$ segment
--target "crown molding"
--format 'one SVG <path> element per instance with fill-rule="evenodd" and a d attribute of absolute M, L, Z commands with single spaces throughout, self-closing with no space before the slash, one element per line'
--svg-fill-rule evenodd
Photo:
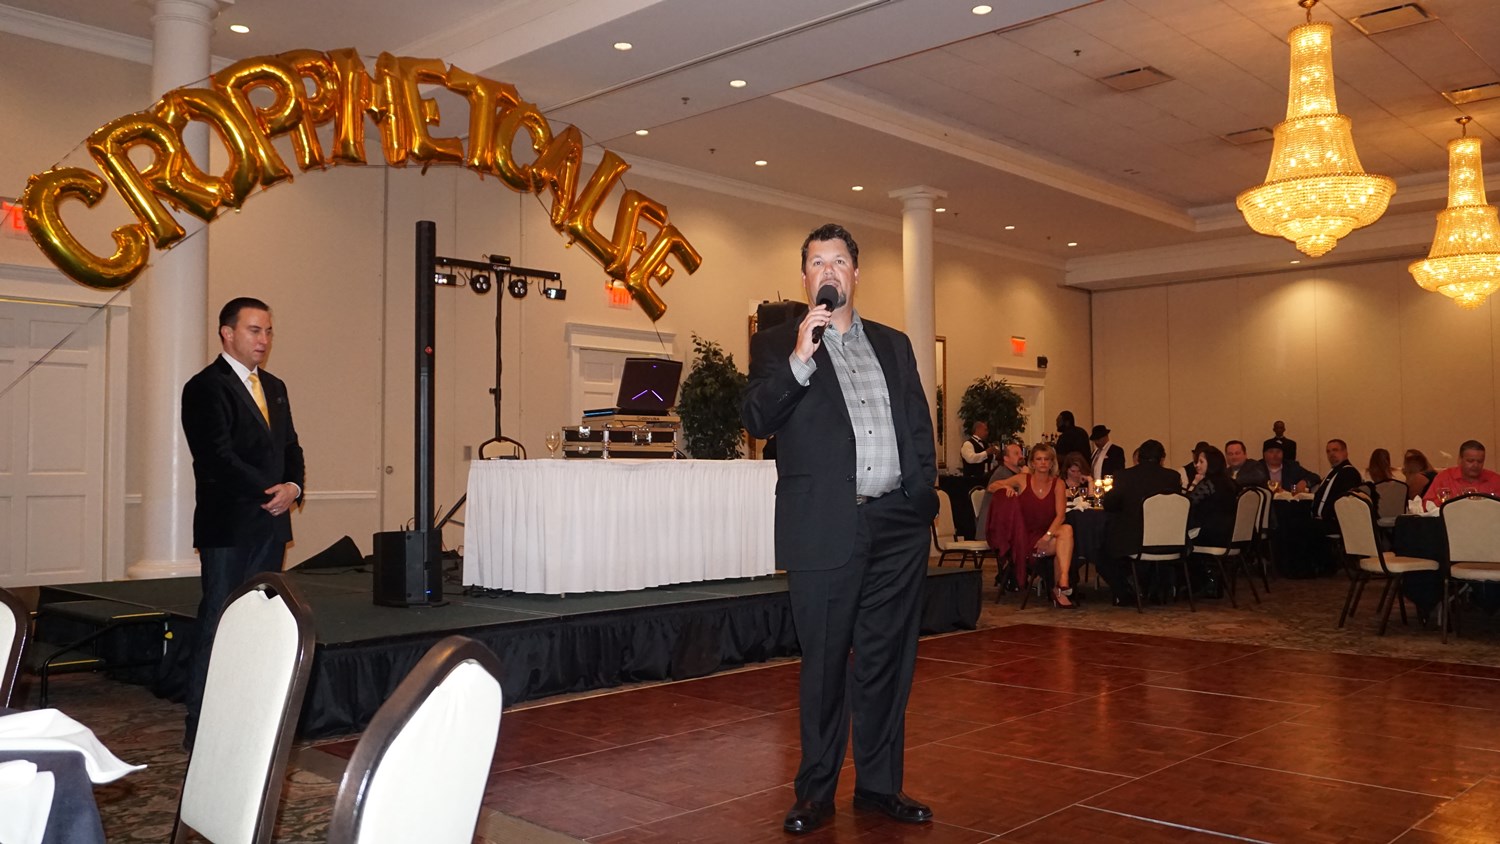
<path fill-rule="evenodd" d="M 878 214 L 849 206 L 795 194 L 649 159 L 632 156 L 625 180 L 629 182 L 629 173 L 766 205 L 899 233 L 902 226 L 899 205 L 893 202 L 891 215 Z M 1061 271 L 1066 268 L 1066 261 L 1042 253 L 1001 245 L 982 238 L 935 229 L 934 242 Z M 602 157 L 602 148 L 595 146 L 585 150 L 584 160 L 592 166 Z"/>
<path fill-rule="evenodd" d="M 0 298 L 58 304 L 80 305 L 90 307 L 110 306 L 115 307 L 130 307 L 130 290 L 100 290 L 88 287 L 73 280 L 54 267 L 0 262 Z"/>
<path fill-rule="evenodd" d="M 153 64 L 154 45 L 152 40 L 0 4 L 0 31 L 40 41 L 148 66 Z M 231 63 L 230 59 L 214 56 L 210 58 L 212 70 L 217 71 Z"/>
<path fill-rule="evenodd" d="M 829 115 L 1003 172 L 1188 231 L 1196 230 L 1196 222 L 1189 212 L 1173 204 L 1137 192 L 1073 168 L 1006 145 L 955 125 L 915 114 L 850 89 L 850 83 L 820 82 L 794 89 L 771 94 L 775 98 Z"/>

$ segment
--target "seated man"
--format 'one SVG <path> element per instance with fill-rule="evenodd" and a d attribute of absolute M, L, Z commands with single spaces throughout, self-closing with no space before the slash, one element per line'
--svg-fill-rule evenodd
<path fill-rule="evenodd" d="M 1316 519 L 1334 520 L 1333 502 L 1359 486 L 1362 481 L 1359 471 L 1349 462 L 1347 444 L 1341 439 L 1331 439 L 1326 445 L 1326 455 L 1331 469 L 1319 485 L 1314 499 L 1312 515 Z"/>
<path fill-rule="evenodd" d="M 1266 467 L 1261 462 L 1249 460 L 1245 444 L 1239 440 L 1227 441 L 1224 452 L 1229 476 L 1239 487 L 1258 486 L 1265 486 L 1267 481 Z"/>
<path fill-rule="evenodd" d="M 993 495 L 1002 489 L 1004 481 L 1024 472 L 1024 454 L 1020 444 L 1012 442 L 1004 445 L 1000 452 L 1001 460 L 989 477 L 987 487 L 976 516 L 976 529 L 979 538 L 984 538 L 988 519 L 988 513 Z"/>
<path fill-rule="evenodd" d="M 1438 473 L 1426 490 L 1424 500 L 1438 503 L 1473 492 L 1500 496 L 1500 474 L 1485 468 L 1486 449 L 1478 440 L 1468 440 L 1460 446 L 1459 463 Z"/>
<path fill-rule="evenodd" d="M 1275 490 L 1283 490 L 1293 493 L 1304 493 L 1309 491 L 1309 485 L 1316 481 L 1316 477 L 1302 468 L 1294 461 L 1285 459 L 1282 447 L 1272 444 L 1265 447 L 1262 465 L 1265 471 L 1267 484 Z"/>
<path fill-rule="evenodd" d="M 1134 594 L 1128 581 L 1129 563 L 1128 556 L 1141 550 L 1144 524 L 1143 505 L 1146 499 L 1156 494 L 1179 492 L 1181 481 L 1177 471 L 1161 466 L 1166 450 L 1159 441 L 1152 439 L 1144 442 L 1137 451 L 1139 463 L 1116 475 L 1114 486 L 1102 499 L 1103 510 L 1112 514 L 1107 529 L 1105 541 L 1105 557 L 1098 567 L 1099 575 L 1110 585 L 1116 606 L 1134 605 Z"/>

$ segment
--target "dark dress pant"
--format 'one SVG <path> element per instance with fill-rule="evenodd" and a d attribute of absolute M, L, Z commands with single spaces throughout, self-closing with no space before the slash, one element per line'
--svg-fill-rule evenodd
<path fill-rule="evenodd" d="M 899 490 L 858 506 L 854 545 L 849 562 L 835 569 L 788 571 L 789 597 L 802 654 L 799 693 L 802 756 L 794 788 L 799 799 L 833 801 L 845 754 L 852 715 L 857 788 L 890 795 L 902 790 L 905 712 L 915 666 L 921 603 L 929 550 L 929 527 Z"/>
<path fill-rule="evenodd" d="M 197 612 L 196 639 L 192 656 L 190 679 L 186 696 L 188 742 L 195 733 L 202 702 L 215 632 L 225 604 L 233 592 L 258 574 L 281 571 L 286 543 L 276 539 L 274 531 L 268 530 L 245 547 L 199 548 L 202 594 Z"/>

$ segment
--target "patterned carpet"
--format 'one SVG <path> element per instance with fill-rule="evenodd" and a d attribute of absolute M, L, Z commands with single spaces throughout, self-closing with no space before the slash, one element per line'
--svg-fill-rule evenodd
<path fill-rule="evenodd" d="M 1463 636 L 1443 645 L 1436 630 L 1422 630 L 1415 622 L 1405 627 L 1394 617 L 1388 636 L 1375 635 L 1374 605 L 1378 595 L 1372 591 L 1346 629 L 1334 627 L 1348 582 L 1341 577 L 1307 581 L 1272 581 L 1273 592 L 1257 606 L 1242 588 L 1241 608 L 1232 610 L 1227 599 L 1201 601 L 1195 614 L 1182 602 L 1169 606 L 1148 606 L 1144 614 L 1085 600 L 1083 608 L 1067 612 L 1035 600 L 1022 612 L 1015 594 L 996 604 L 993 586 L 986 591 L 981 627 L 1028 623 L 1336 652 L 1416 658 L 1500 666 L 1500 620 L 1472 613 L 1464 618 Z M 113 842 L 158 842 L 168 840 L 186 762 L 181 746 L 183 707 L 154 698 L 145 688 L 117 683 L 92 675 L 72 675 L 54 679 L 53 703 L 86 724 L 124 761 L 149 764 L 146 770 L 95 790 L 108 838 Z M 286 781 L 275 842 L 323 842 L 343 761 L 312 746 L 297 747 Z M 477 841 L 530 841 L 569 840 L 544 830 L 486 810 Z"/>

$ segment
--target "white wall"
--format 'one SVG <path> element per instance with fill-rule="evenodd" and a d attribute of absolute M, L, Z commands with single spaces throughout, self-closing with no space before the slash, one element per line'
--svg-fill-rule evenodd
<path fill-rule="evenodd" d="M 210 226 L 209 314 L 203 328 L 205 363 L 216 350 L 212 321 L 221 303 L 234 295 L 257 295 L 274 308 L 277 338 L 267 369 L 286 379 L 309 469 L 307 506 L 294 520 L 297 541 L 287 557 L 295 563 L 348 533 L 367 551 L 371 531 L 397 528 L 412 515 L 412 332 L 414 223 L 422 218 L 436 221 L 440 255 L 474 259 L 495 252 L 510 255 L 517 265 L 562 271 L 570 298 L 556 303 L 536 295 L 504 301 L 504 429 L 539 455 L 545 431 L 578 421 L 569 417 L 566 324 L 575 323 L 653 330 L 641 310 L 608 308 L 602 268 L 551 229 L 540 200 L 456 168 L 394 170 L 370 165 L 313 171 L 257 195 Z M 801 297 L 797 251 L 806 232 L 831 219 L 847 223 L 862 245 L 858 307 L 865 317 L 903 327 L 899 203 L 893 200 L 888 218 L 808 210 L 802 201 L 730 196 L 712 189 L 644 177 L 634 170 L 625 181 L 667 205 L 673 220 L 705 257 L 696 275 L 679 272 L 661 291 L 669 310 L 655 328 L 677 337 L 671 352 L 681 358 L 691 353 L 691 333 L 719 342 L 747 370 L 749 303 L 777 296 Z M 948 339 L 949 462 L 955 461 L 960 438 L 952 408 L 966 385 L 998 364 L 1012 365 L 1009 336 L 1028 336 L 1028 356 L 1049 355 L 1049 408 L 1072 407 L 1082 421 L 1091 417 L 1089 295 L 1061 288 L 1061 271 L 939 241 L 935 251 L 937 333 Z M 60 161 L 102 122 L 148 105 L 146 67 L 0 34 L 0 155 L 0 195 L 19 196 L 27 176 Z M 439 289 L 438 300 L 437 504 L 449 505 L 463 493 L 467 471 L 463 452 L 492 434 L 493 323 L 498 289 L 482 298 L 465 289 Z M 0 241 L 0 262 L 43 266 L 47 261 L 28 241 Z M 111 212 L 78 208 L 69 217 L 100 232 L 127 220 Z M 126 560 L 139 557 L 138 508 L 128 509 Z M 139 493 L 140 452 L 127 454 L 126 491 Z M 136 368 L 130 374 L 133 387 L 150 375 Z M 602 228 L 612 222 L 612 201 L 601 215 Z M 368 148 L 377 160 L 378 136 L 371 132 Z M 462 533 L 454 528 L 446 538 L 457 545 Z"/>
<path fill-rule="evenodd" d="M 1200 438 L 1221 446 L 1229 438 L 1245 439 L 1255 457 L 1275 418 L 1284 420 L 1305 467 L 1325 471 L 1324 442 L 1335 437 L 1347 440 L 1354 463 L 1363 469 L 1373 448 L 1388 448 L 1398 463 L 1405 448 L 1420 448 L 1438 465 L 1452 465 L 1459 443 L 1472 437 L 1496 448 L 1496 381 L 1500 363 L 1492 338 L 1498 314 L 1493 304 L 1465 312 L 1440 295 L 1419 289 L 1401 260 L 1361 265 L 1094 294 L 1094 391 L 1100 419 L 1109 424 L 1127 451 L 1149 436 L 1165 442 L 1172 463 L 1186 463 L 1193 444 Z"/>

